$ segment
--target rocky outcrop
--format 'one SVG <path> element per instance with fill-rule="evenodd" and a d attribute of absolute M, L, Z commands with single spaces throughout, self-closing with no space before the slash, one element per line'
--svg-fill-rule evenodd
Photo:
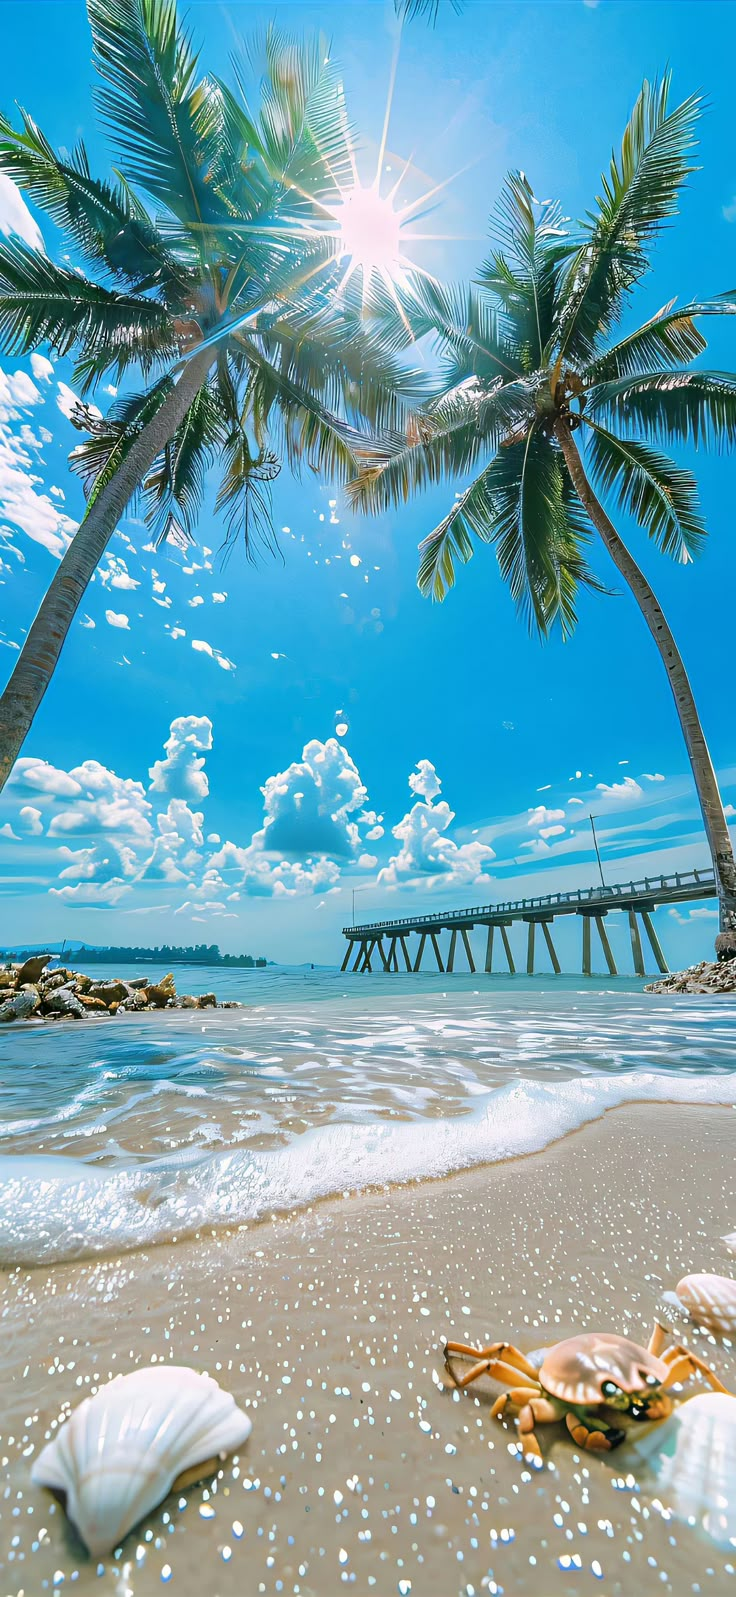
<path fill-rule="evenodd" d="M 715 962 L 704 961 L 685 970 L 668 974 L 645 988 L 646 992 L 661 993 L 736 993 L 736 957 Z"/>
<path fill-rule="evenodd" d="M 53 1021 L 65 1018 L 77 1020 L 94 1017 L 109 1017 L 127 1012 L 154 1011 L 177 1008 L 200 1009 L 215 1007 L 226 1008 L 241 1006 L 231 1001 L 219 1005 L 213 992 L 199 996 L 177 995 L 173 974 L 169 973 L 157 981 L 147 977 L 139 977 L 129 981 L 120 979 L 96 980 L 83 973 L 64 968 L 47 971 L 51 955 L 38 955 L 26 960 L 24 964 L 0 967 L 0 1024 L 32 1019 Z"/>

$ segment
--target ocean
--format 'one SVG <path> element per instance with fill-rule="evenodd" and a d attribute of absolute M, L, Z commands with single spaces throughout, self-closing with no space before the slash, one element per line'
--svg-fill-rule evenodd
<path fill-rule="evenodd" d="M 309 1206 L 322 1197 L 435 1178 L 456 1170 L 534 1152 L 625 1102 L 736 1103 L 736 998 L 646 995 L 637 981 L 382 973 L 363 977 L 306 968 L 253 971 L 178 966 L 177 989 L 240 1000 L 242 1010 L 171 1011 L 86 1022 L 6 1027 L 0 1037 L 0 1263 L 33 1265 L 154 1246 Z"/>

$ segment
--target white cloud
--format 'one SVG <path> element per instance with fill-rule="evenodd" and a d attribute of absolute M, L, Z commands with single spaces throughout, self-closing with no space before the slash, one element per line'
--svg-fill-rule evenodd
<path fill-rule="evenodd" d="M 635 779 L 627 776 L 621 783 L 606 784 L 598 782 L 596 790 L 601 793 L 603 797 L 619 801 L 628 802 L 637 800 L 643 797 L 643 790 Z"/>
<path fill-rule="evenodd" d="M 151 793 L 168 793 L 175 797 L 201 799 L 208 795 L 209 789 L 204 756 L 212 747 L 212 723 L 209 718 L 191 715 L 175 718 L 171 724 L 169 737 L 164 745 L 165 759 L 155 761 L 149 772 Z"/>
<path fill-rule="evenodd" d="M 200 595 L 196 595 L 187 601 L 188 605 L 193 608 L 200 606 L 204 604 L 204 598 Z"/>
<path fill-rule="evenodd" d="M 80 403 L 79 397 L 64 381 L 59 381 L 57 385 L 57 405 L 59 409 L 67 418 L 71 417 L 76 408 Z"/>
<path fill-rule="evenodd" d="M 477 842 L 458 844 L 447 833 L 455 815 L 445 799 L 436 804 L 432 801 L 442 786 L 430 761 L 419 761 L 418 766 L 419 777 L 412 773 L 409 778 L 410 789 L 417 791 L 417 781 L 432 795 L 428 799 L 418 801 L 392 830 L 392 834 L 401 845 L 400 850 L 379 873 L 378 881 L 387 886 L 453 886 L 475 883 L 482 877 L 487 863 L 496 856 L 489 845 Z"/>
<path fill-rule="evenodd" d="M 550 809 L 541 804 L 530 810 L 527 825 L 534 828 L 540 828 L 565 819 L 565 809 Z"/>
<path fill-rule="evenodd" d="M 85 629 L 94 629 L 96 625 L 95 621 L 85 613 L 84 617 L 80 622 L 80 626 Z"/>
<path fill-rule="evenodd" d="M 33 375 L 38 381 L 42 381 L 47 383 L 52 380 L 54 372 L 54 367 L 51 361 L 41 354 L 37 352 L 32 352 L 30 358 L 30 362 Z"/>
<path fill-rule="evenodd" d="M 115 612 L 111 609 L 106 609 L 105 613 L 105 617 L 109 625 L 114 628 L 129 630 L 129 618 L 127 614 Z"/>
<path fill-rule="evenodd" d="M 441 783 L 434 766 L 428 759 L 421 759 L 417 764 L 416 770 L 409 777 L 409 785 L 411 790 L 422 797 L 430 803 L 441 792 Z"/>
<path fill-rule="evenodd" d="M 16 529 L 43 546 L 56 558 L 61 558 L 77 525 L 56 505 L 48 494 L 38 490 L 44 486 L 41 478 L 33 469 L 33 461 L 27 450 L 39 448 L 39 441 L 22 418 L 23 412 L 44 402 L 42 394 L 27 373 L 20 371 L 11 374 L 0 370 L 0 506 L 4 524 L 0 521 L 0 535 L 7 541 L 12 539 L 12 530 Z"/>
<path fill-rule="evenodd" d="M 23 822 L 28 833 L 35 836 L 43 834 L 42 815 L 42 810 L 30 805 L 24 805 L 19 812 L 19 817 Z"/>
<path fill-rule="evenodd" d="M 222 669 L 229 670 L 236 670 L 235 664 L 222 654 L 220 651 L 204 640 L 192 639 L 191 646 L 194 651 L 206 654 L 213 658 Z"/>
<path fill-rule="evenodd" d="M 378 857 L 367 852 L 360 855 L 358 859 L 358 866 L 362 869 L 373 869 L 378 863 Z"/>
<path fill-rule="evenodd" d="M 10 839 L 18 841 L 17 836 L 9 822 L 5 822 L 0 828 L 0 836 Z"/>
<path fill-rule="evenodd" d="M 80 784 L 68 773 L 53 766 L 48 762 L 25 756 L 15 762 L 9 781 L 49 795 L 61 797 L 77 797 L 82 791 Z"/>
<path fill-rule="evenodd" d="M 565 831 L 565 827 L 557 824 L 540 828 L 540 837 L 546 840 L 550 837 L 563 835 Z"/>
<path fill-rule="evenodd" d="M 51 887 L 50 893 L 72 906 L 91 907 L 115 907 L 121 899 L 132 891 L 131 885 L 120 878 L 112 878 L 105 882 L 80 882 L 74 887 L 66 886 L 60 889 Z"/>
<path fill-rule="evenodd" d="M 665 780 L 664 774 L 656 772 L 654 773 L 643 773 L 645 780 L 652 782 L 661 782 Z"/>
<path fill-rule="evenodd" d="M 227 592 L 213 592 L 212 597 L 213 603 L 218 604 L 224 603 L 227 598 Z"/>
<path fill-rule="evenodd" d="M 24 241 L 29 247 L 44 252 L 44 246 L 41 232 L 30 212 L 17 185 L 5 174 L 0 171 L 0 235 L 7 237 L 15 235 Z"/>

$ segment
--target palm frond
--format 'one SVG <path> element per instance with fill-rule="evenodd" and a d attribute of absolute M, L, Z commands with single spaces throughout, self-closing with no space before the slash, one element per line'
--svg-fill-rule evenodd
<path fill-rule="evenodd" d="M 697 484 L 692 474 L 643 442 L 616 437 L 598 424 L 589 423 L 586 433 L 589 457 L 594 479 L 602 492 L 615 494 L 622 509 L 633 516 L 663 552 L 683 563 L 693 558 L 700 552 L 706 531 L 698 506 Z"/>
<path fill-rule="evenodd" d="M 680 442 L 719 448 L 736 446 L 736 376 L 731 373 L 676 369 L 669 371 L 636 375 L 598 384 L 588 391 L 585 415 L 597 420 L 601 418 L 617 426 L 625 437 L 635 433 L 650 441 Z"/>
<path fill-rule="evenodd" d="M 471 381 L 448 393 L 412 418 L 405 433 L 383 438 L 363 451 L 360 475 L 348 486 L 352 503 L 377 512 L 408 499 L 412 493 L 451 477 L 462 475 L 476 468 L 479 457 L 493 452 L 518 433 L 526 435 L 533 424 L 535 415 L 533 396 L 524 384 L 493 385 L 487 389 Z"/>
<path fill-rule="evenodd" d="M 591 359 L 597 344 L 617 323 L 628 295 L 649 268 L 651 248 L 662 228 L 677 212 L 680 192 L 693 168 L 694 129 L 701 109 L 701 98 L 694 94 L 670 110 L 671 75 L 667 72 L 661 81 L 643 84 L 625 131 L 619 155 L 613 154 L 608 175 L 601 176 L 602 191 L 584 225 L 582 241 L 568 268 L 559 318 L 559 357 L 582 361 Z"/>
<path fill-rule="evenodd" d="M 479 282 L 501 305 L 513 331 L 508 341 L 516 350 L 516 364 L 526 373 L 541 366 L 544 352 L 554 335 L 557 300 L 561 270 L 572 249 L 565 219 L 556 202 L 538 202 L 525 175 L 519 171 L 508 174 L 492 223 L 493 249 L 479 276 Z"/>
<path fill-rule="evenodd" d="M 193 540 L 196 521 L 203 500 L 208 469 L 223 446 L 227 433 L 227 424 L 219 403 L 216 388 L 204 384 L 191 403 L 186 415 L 147 477 L 143 489 L 146 522 L 152 529 L 154 538 L 159 544 L 165 540 L 173 517 L 187 541 Z"/>
<path fill-rule="evenodd" d="M 465 377 L 474 376 L 483 381 L 490 382 L 500 377 L 506 380 L 521 376 L 516 352 L 508 339 L 503 318 L 487 297 L 472 288 L 446 286 L 433 278 L 417 275 L 411 282 L 409 289 L 400 294 L 398 310 L 394 308 L 396 347 L 402 347 L 401 337 L 408 327 L 414 340 L 429 336 L 438 350 L 451 356 Z M 382 322 L 387 320 L 388 305 L 382 313 Z"/>
<path fill-rule="evenodd" d="M 396 14 L 400 19 L 409 21 L 419 18 L 424 18 L 433 26 L 436 20 L 443 0 L 394 0 L 394 6 Z M 456 14 L 460 14 L 464 7 L 464 0 L 450 0 L 451 7 Z"/>
<path fill-rule="evenodd" d="M 41 130 L 26 112 L 21 110 L 22 130 L 15 130 L 9 120 L 0 114 L 0 169 L 6 172 L 55 222 L 94 265 L 103 267 L 135 289 L 159 289 L 183 273 L 168 251 L 160 235 L 122 182 L 95 178 L 91 173 L 86 150 L 81 140 L 69 156 L 57 154 Z"/>
<path fill-rule="evenodd" d="M 731 291 L 706 300 L 692 301 L 676 309 L 674 300 L 665 305 L 654 317 L 589 363 L 582 374 L 586 382 L 592 383 L 667 369 L 692 360 L 707 347 L 707 341 L 695 323 L 698 318 L 712 316 L 736 314 L 736 291 Z"/>
<path fill-rule="evenodd" d="M 262 39 L 257 39 L 243 60 L 234 62 L 235 75 L 250 128 L 257 131 L 261 156 L 272 179 L 280 184 L 291 205 L 314 218 L 313 197 L 323 201 L 349 184 L 352 175 L 350 129 L 342 86 L 331 62 L 329 46 L 324 36 L 307 43 L 281 31 L 271 23 Z M 251 110 L 248 80 L 254 68 L 258 71 L 260 108 L 257 118 Z"/>
<path fill-rule="evenodd" d="M 280 470 L 280 463 L 276 454 L 264 445 L 254 451 L 244 426 L 238 421 L 227 435 L 222 452 L 224 469 L 215 505 L 216 511 L 225 511 L 227 533 L 221 552 L 226 560 L 238 542 L 242 541 L 245 556 L 250 563 L 255 563 L 259 549 L 265 549 L 273 555 L 280 552 L 271 514 L 271 486 Z"/>
<path fill-rule="evenodd" d="M 561 463 L 558 449 L 537 426 L 525 438 L 499 452 L 420 548 L 421 558 L 418 581 L 421 591 L 441 600 L 454 583 L 456 560 L 466 563 L 473 554 L 473 537 L 496 546 L 500 572 L 530 629 L 545 637 L 556 623 L 566 637 L 576 625 L 576 595 L 581 584 L 598 589 L 600 585 L 588 568 L 582 552 L 591 532 Z"/>
<path fill-rule="evenodd" d="M 152 298 L 116 291 L 91 281 L 75 271 L 57 265 L 48 257 L 14 236 L 0 241 L 0 339 L 6 351 L 24 354 L 47 342 L 58 354 L 66 354 L 80 343 L 90 355 L 105 355 L 111 363 L 133 358 L 145 365 L 176 348 L 172 322 L 167 310 Z"/>
<path fill-rule="evenodd" d="M 241 337 L 243 365 L 248 369 L 248 404 L 256 439 L 260 445 L 270 433 L 276 432 L 290 468 L 298 476 L 303 465 L 335 482 L 346 482 L 356 474 L 361 437 L 340 417 L 332 413 L 307 386 L 303 386 L 280 370 L 253 341 Z"/>
<path fill-rule="evenodd" d="M 89 509 L 105 484 L 113 477 L 125 458 L 134 441 L 160 408 L 171 389 L 171 378 L 165 377 L 144 393 L 128 395 L 114 404 L 106 416 L 100 416 L 85 405 L 78 406 L 72 417 L 73 423 L 88 436 L 70 452 L 69 466 L 82 480 Z"/>
<path fill-rule="evenodd" d="M 186 224 L 219 223 L 228 215 L 209 179 L 218 153 L 217 122 L 218 100 L 216 87 L 207 80 L 197 83 L 198 58 L 178 21 L 176 0 L 87 0 L 94 50 L 94 62 L 103 82 L 97 98 L 112 138 L 117 140 L 126 176 Z"/>

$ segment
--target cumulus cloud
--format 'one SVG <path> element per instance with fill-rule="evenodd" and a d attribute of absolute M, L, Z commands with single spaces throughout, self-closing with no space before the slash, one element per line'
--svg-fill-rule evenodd
<path fill-rule="evenodd" d="M 34 806 L 26 805 L 19 810 L 19 818 L 24 824 L 26 830 L 30 835 L 37 836 L 43 834 L 42 815 L 42 811 Z"/>
<path fill-rule="evenodd" d="M 30 357 L 30 362 L 33 375 L 38 381 L 42 381 L 48 383 L 52 380 L 54 372 L 54 367 L 51 361 L 46 357 L 39 353 L 34 351 Z"/>
<path fill-rule="evenodd" d="M 598 782 L 596 790 L 602 794 L 604 798 L 626 802 L 634 801 L 643 797 L 643 791 L 636 779 L 626 776 L 621 783 L 604 784 Z"/>
<path fill-rule="evenodd" d="M 41 444 L 23 418 L 25 412 L 45 402 L 40 391 L 26 372 L 8 373 L 0 370 L 0 506 L 3 519 L 0 523 L 0 535 L 12 545 L 13 531 L 20 531 L 31 540 L 43 546 L 56 558 L 62 557 L 77 526 L 43 490 L 43 480 L 35 471 L 29 449 L 37 449 Z"/>
<path fill-rule="evenodd" d="M 427 792 L 430 796 L 416 802 L 398 824 L 392 828 L 392 834 L 402 847 L 378 874 L 378 881 L 389 887 L 404 886 L 410 887 L 455 886 L 476 883 L 484 875 L 486 864 L 496 856 L 489 845 L 477 842 L 458 844 L 448 833 L 455 815 L 446 800 L 434 801 L 442 786 L 431 761 L 419 761 L 416 773 L 409 775 L 410 790 Z"/>
<path fill-rule="evenodd" d="M 174 797 L 200 799 L 208 796 L 209 788 L 204 755 L 213 747 L 212 724 L 210 718 L 191 715 L 176 718 L 171 724 L 169 737 L 164 744 L 165 758 L 155 762 L 149 771 L 150 783 L 149 793 L 167 793 Z"/>
<path fill-rule="evenodd" d="M 664 774 L 656 772 L 654 773 L 643 773 L 645 780 L 652 782 L 661 782 L 665 780 Z"/>
<path fill-rule="evenodd" d="M 0 172 L 0 235 L 6 237 L 17 236 L 31 248 L 44 252 L 44 247 L 42 235 L 17 186 L 6 174 Z"/>
<path fill-rule="evenodd" d="M 430 802 L 441 792 L 441 783 L 437 775 L 434 765 L 427 759 L 421 759 L 417 764 L 416 770 L 409 777 L 409 786 L 412 791 Z"/>
<path fill-rule="evenodd" d="M 118 613 L 110 609 L 105 609 L 105 617 L 109 625 L 114 628 L 129 630 L 129 618 L 127 614 L 123 613 Z"/>
<path fill-rule="evenodd" d="M 70 774 L 53 766 L 49 762 L 23 756 L 16 761 L 9 780 L 11 784 L 27 787 L 43 793 L 60 797 L 75 797 L 81 794 L 81 786 Z"/>

